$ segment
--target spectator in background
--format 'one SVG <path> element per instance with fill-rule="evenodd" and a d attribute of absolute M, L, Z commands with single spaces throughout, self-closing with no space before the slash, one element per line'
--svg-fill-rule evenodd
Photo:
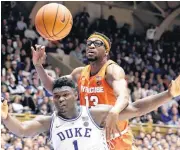
<path fill-rule="evenodd" d="M 9 79 L 9 83 L 8 88 L 10 92 L 10 94 L 21 94 L 25 92 L 25 88 L 21 85 L 20 84 L 16 85 L 14 80 L 10 77 Z"/>
<path fill-rule="evenodd" d="M 153 121 L 153 123 L 158 124 L 160 122 L 161 118 L 161 116 L 159 112 L 158 113 L 158 109 L 157 109 L 152 112 L 151 113 Z"/>
<path fill-rule="evenodd" d="M 24 30 L 27 29 L 27 25 L 24 20 L 24 16 L 21 16 L 19 21 L 17 23 L 17 32 L 22 38 L 24 34 Z"/>
<path fill-rule="evenodd" d="M 83 62 L 83 56 L 79 46 L 77 46 L 74 51 L 71 51 L 70 54 L 71 55 L 76 58 L 81 62 Z"/>
<path fill-rule="evenodd" d="M 24 109 L 23 105 L 21 103 L 21 96 L 17 95 L 15 95 L 13 100 L 12 107 L 14 112 L 17 113 L 22 113 Z"/>
<path fill-rule="evenodd" d="M 36 33 L 33 29 L 33 26 L 31 25 L 29 25 L 29 29 L 28 27 L 24 32 L 24 36 L 28 39 L 35 40 L 37 37 L 38 39 L 38 37 Z"/>
<path fill-rule="evenodd" d="M 168 124 L 168 123 L 171 119 L 171 118 L 168 113 L 167 110 L 167 108 L 163 106 L 161 108 L 161 121 L 166 124 Z"/>
<path fill-rule="evenodd" d="M 49 42 L 47 42 L 49 41 L 40 36 L 38 39 L 38 43 L 37 41 L 38 45 L 41 45 L 47 47 Z"/>
<path fill-rule="evenodd" d="M 146 34 L 146 38 L 148 41 L 149 42 L 152 44 L 154 40 L 154 36 L 156 31 L 156 29 L 153 25 L 149 25 L 151 26 L 147 29 Z"/>

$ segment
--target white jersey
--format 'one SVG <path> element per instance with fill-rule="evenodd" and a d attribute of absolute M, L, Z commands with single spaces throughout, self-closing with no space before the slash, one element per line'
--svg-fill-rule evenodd
<path fill-rule="evenodd" d="M 94 121 L 91 117 L 89 110 L 84 106 L 80 106 L 80 112 L 78 117 L 74 119 L 65 119 L 58 116 L 54 113 L 52 117 L 52 120 L 50 130 L 50 139 L 52 143 L 54 150 L 108 150 L 108 146 L 107 146 L 105 134 L 105 130 L 97 126 Z"/>

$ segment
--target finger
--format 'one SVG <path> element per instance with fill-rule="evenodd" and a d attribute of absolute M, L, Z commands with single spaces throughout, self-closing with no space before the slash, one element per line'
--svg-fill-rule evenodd
<path fill-rule="evenodd" d="M 47 56 L 46 53 L 44 53 L 43 58 L 43 60 L 46 60 Z"/>
<path fill-rule="evenodd" d="M 111 135 L 111 139 L 114 139 L 115 137 L 116 130 L 114 129 L 112 129 Z"/>
<path fill-rule="evenodd" d="M 175 81 L 176 82 L 179 84 L 180 84 L 180 74 Z"/>
<path fill-rule="evenodd" d="M 7 104 L 7 100 L 4 100 L 3 105 L 4 106 L 8 105 Z"/>
<path fill-rule="evenodd" d="M 45 46 L 41 46 L 42 53 L 45 53 Z"/>
<path fill-rule="evenodd" d="M 116 123 L 116 129 L 119 134 L 120 137 L 121 135 L 121 131 L 118 125 Z"/>
<path fill-rule="evenodd" d="M 44 56 L 46 55 L 45 50 L 45 46 L 41 46 L 40 51 L 41 49 L 41 56 L 45 57 Z"/>
<path fill-rule="evenodd" d="M 110 130 L 109 132 L 109 127 L 106 127 L 106 139 L 109 140 L 110 140 L 109 134 Z"/>
<path fill-rule="evenodd" d="M 33 46 L 31 46 L 32 53 L 34 54 L 36 52 Z"/>
<path fill-rule="evenodd" d="M 35 48 L 36 46 L 36 51 L 39 51 L 41 47 L 41 45 L 37 45 L 36 43 Z"/>

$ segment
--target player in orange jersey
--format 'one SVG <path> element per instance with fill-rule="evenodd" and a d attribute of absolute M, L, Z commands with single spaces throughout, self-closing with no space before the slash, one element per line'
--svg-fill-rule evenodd
<path fill-rule="evenodd" d="M 128 128 L 128 120 L 118 121 L 118 117 L 121 112 L 128 104 L 129 99 L 129 95 L 127 87 L 127 84 L 125 80 L 125 74 L 123 69 L 114 62 L 112 60 L 108 60 L 108 55 L 110 50 L 111 44 L 109 38 L 102 34 L 97 32 L 88 37 L 87 44 L 86 55 L 90 63 L 91 64 L 84 67 L 80 67 L 73 70 L 71 74 L 66 76 L 75 81 L 78 85 L 80 97 L 80 104 L 89 107 L 95 106 L 98 104 L 108 104 L 113 106 L 109 112 L 107 117 L 105 121 L 107 140 L 112 139 L 109 143 L 110 149 L 119 150 L 131 150 L 133 143 L 133 136 L 131 132 Z M 32 46 L 33 56 L 33 62 L 42 82 L 44 86 L 48 91 L 52 91 L 52 88 L 54 79 L 47 75 L 42 65 L 43 60 L 45 56 L 45 47 L 36 44 L 36 51 Z M 166 93 L 167 97 L 168 99 L 168 93 Z M 146 106 L 148 108 L 152 106 Z"/>

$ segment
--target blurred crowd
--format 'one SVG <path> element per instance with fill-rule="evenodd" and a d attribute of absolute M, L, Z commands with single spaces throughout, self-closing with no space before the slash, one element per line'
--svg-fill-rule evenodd
<path fill-rule="evenodd" d="M 50 143 L 49 143 L 47 134 L 41 134 L 35 137 L 31 138 L 20 138 L 11 133 L 2 125 L 1 126 L 1 150 L 51 150 L 52 148 Z"/>
<path fill-rule="evenodd" d="M 136 138 L 135 143 L 136 147 L 137 145 L 138 150 L 179 150 L 180 148 L 180 129 L 175 132 L 170 128 L 168 130 L 166 134 L 161 134 L 160 129 L 159 127 L 156 127 L 155 130 L 150 133 L 146 133 L 142 130 Z"/>
<path fill-rule="evenodd" d="M 113 15 L 106 19 L 102 16 L 90 24 L 89 21 L 90 16 L 85 7 L 82 11 L 74 17 L 72 31 L 67 37 L 60 41 L 56 42 L 51 42 L 39 36 L 31 20 L 21 12 L 13 13 L 10 10 L 7 14 L 2 14 L 1 37 L 1 95 L 9 100 L 9 113 L 22 113 L 26 112 L 36 114 L 48 115 L 52 113 L 53 109 L 52 100 L 52 95 L 47 91 L 43 87 L 35 70 L 31 60 L 32 56 L 30 47 L 36 44 L 38 44 L 46 46 L 46 52 L 58 53 L 60 49 L 66 54 L 72 55 L 84 64 L 88 64 L 88 61 L 85 55 L 86 44 L 86 40 L 89 35 L 95 31 L 103 33 L 111 39 L 112 44 L 110 54 L 110 58 L 119 64 L 125 71 L 132 103 L 133 102 L 141 98 L 161 92 L 167 89 L 170 81 L 180 74 L 180 41 L 176 38 L 180 33 L 179 27 L 174 28 L 174 30 L 164 33 L 160 40 L 155 42 L 153 39 L 156 28 L 151 25 L 144 34 L 140 35 L 134 31 L 132 31 L 130 25 L 125 24 L 120 27 L 119 28 Z M 149 122 L 153 123 L 180 126 L 180 107 L 179 102 L 180 97 L 178 97 L 154 111 L 144 116 L 132 119 L 132 123 L 144 123 Z M 44 146 L 44 144 L 38 148 L 38 143 L 46 143 L 46 136 L 41 135 L 32 139 L 24 139 L 14 138 L 13 134 L 7 133 L 6 129 L 2 126 L 2 143 L 1 147 L 8 150 L 21 149 L 34 149 L 49 149 L 48 146 Z M 166 149 L 167 144 L 172 147 L 176 143 L 179 147 L 179 132 L 176 134 L 167 134 L 164 139 L 162 138 L 159 139 L 154 137 L 154 134 L 163 137 L 157 133 L 155 133 L 146 135 L 140 134 L 136 141 L 137 146 L 144 145 L 143 150 L 159 147 Z M 59 68 L 53 68 L 46 60 L 44 66 L 48 74 L 54 78 L 60 77 L 63 74 Z M 146 146 L 151 144 L 151 148 Z M 12 147 L 10 143 L 14 143 Z"/>

